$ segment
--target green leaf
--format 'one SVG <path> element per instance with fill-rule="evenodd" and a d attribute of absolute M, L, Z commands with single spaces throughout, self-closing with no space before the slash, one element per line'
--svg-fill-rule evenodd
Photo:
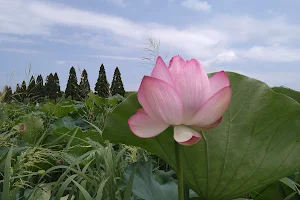
<path fill-rule="evenodd" d="M 24 129 L 23 135 L 23 139 L 30 144 L 35 144 L 40 138 L 42 134 L 41 133 L 44 129 L 43 120 L 39 117 L 33 115 L 29 115 L 25 117 L 23 121 Z"/>
<path fill-rule="evenodd" d="M 75 105 L 72 104 L 75 102 L 72 101 L 68 102 L 67 102 L 61 105 L 59 105 L 53 104 L 49 102 L 44 105 L 40 110 L 51 115 L 53 115 L 60 118 L 70 115 L 70 113 L 78 112 L 77 111 Z"/>
<path fill-rule="evenodd" d="M 67 117 L 64 117 L 55 121 L 52 125 L 52 127 L 53 129 L 58 128 L 65 127 L 63 128 L 74 129 L 76 126 L 73 118 L 69 116 L 65 116 Z"/>
<path fill-rule="evenodd" d="M 295 189 L 291 188 L 287 180 L 283 180 L 283 182 L 281 181 L 277 181 L 270 185 L 264 188 L 260 191 L 255 191 L 251 193 L 251 196 L 256 200 L 276 200 L 291 199 L 296 200 L 296 198 L 291 198 L 296 196 L 295 193 Z M 287 183 L 288 185 L 285 184 Z"/>
<path fill-rule="evenodd" d="M 292 98 L 298 102 L 299 104 L 300 102 L 300 92 L 294 90 L 289 88 L 284 87 L 280 86 L 282 87 L 274 87 L 271 89 L 275 92 L 283 94 L 288 96 Z"/>
<path fill-rule="evenodd" d="M 150 161 L 146 161 L 148 162 L 141 162 L 135 163 L 125 169 L 124 176 L 124 178 L 125 182 L 129 182 L 130 184 L 130 177 L 134 171 L 135 169 L 135 172 L 132 189 L 133 194 L 140 198 L 147 200 L 176 200 L 178 197 L 177 188 L 177 184 L 174 182 L 169 182 L 164 184 L 160 184 L 154 180 L 152 173 L 152 165 Z"/>
<path fill-rule="evenodd" d="M 184 166 L 184 175 L 187 183 L 200 197 L 208 199 L 231 199 L 240 197 L 244 194 L 260 188 L 293 173 L 299 169 L 300 163 L 300 157 L 298 156 L 300 149 L 300 105 L 294 100 L 284 95 L 273 92 L 266 84 L 257 80 L 238 74 L 228 72 L 233 93 L 232 99 L 230 107 L 223 117 L 222 123 L 217 127 L 209 131 L 203 133 L 203 139 L 195 145 L 189 147 L 184 145 L 183 149 L 184 157 L 182 161 Z M 120 104 L 108 117 L 105 129 L 103 132 L 103 138 L 109 140 L 114 143 L 123 143 L 141 147 L 159 156 L 163 159 L 176 170 L 174 148 L 173 129 L 170 127 L 163 133 L 154 138 L 148 139 L 139 138 L 132 133 L 128 126 L 128 119 L 141 107 L 137 100 L 136 94 L 133 94 Z"/>

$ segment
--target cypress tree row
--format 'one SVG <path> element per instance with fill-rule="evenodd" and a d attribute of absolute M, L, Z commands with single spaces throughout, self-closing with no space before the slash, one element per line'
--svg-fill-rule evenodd
<path fill-rule="evenodd" d="M 40 101 L 45 97 L 45 94 L 43 80 L 42 75 L 38 75 L 36 81 L 36 88 L 37 100 Z"/>
<path fill-rule="evenodd" d="M 91 91 L 90 86 L 88 79 L 88 75 L 86 70 L 85 69 L 83 71 L 82 70 L 81 79 L 79 87 L 81 91 L 80 91 L 82 99 L 86 99 L 88 95 L 89 92 Z"/>
<path fill-rule="evenodd" d="M 117 66 L 116 69 L 115 69 L 113 78 L 111 88 L 110 87 L 111 95 L 113 96 L 117 94 L 118 94 L 124 97 L 125 95 L 125 91 L 121 77 L 121 74 Z"/>
<path fill-rule="evenodd" d="M 105 69 L 103 64 L 102 63 L 99 71 L 99 75 L 95 86 L 95 93 L 100 96 L 100 97 L 105 98 L 109 97 L 110 93 L 109 88 L 109 84 L 107 80 L 106 75 Z"/>
<path fill-rule="evenodd" d="M 67 97 L 71 96 L 72 100 L 78 100 L 80 96 L 79 97 L 78 90 L 78 86 L 76 72 L 74 67 L 72 66 L 69 73 L 69 80 L 68 78 L 67 86 L 65 92 L 65 98 L 69 98 Z"/>
<path fill-rule="evenodd" d="M 36 87 L 35 78 L 32 76 L 29 83 L 27 90 L 27 94 L 31 101 L 34 101 L 36 98 Z"/>
<path fill-rule="evenodd" d="M 27 82 L 23 81 L 21 86 L 20 93 L 21 101 L 23 102 L 27 97 L 27 88 L 26 83 Z"/>
<path fill-rule="evenodd" d="M 28 96 L 31 101 L 42 101 L 45 97 L 56 100 L 57 98 L 62 96 L 63 92 L 61 91 L 59 78 L 57 73 L 51 73 L 46 77 L 44 85 L 42 74 L 38 75 L 36 79 L 32 76 L 28 85 L 28 88 L 24 80 L 21 85 L 19 84 L 16 85 L 16 89 L 14 94 L 8 86 L 5 89 L 9 92 L 6 100 L 12 99 L 12 97 L 18 101 L 23 102 Z M 116 67 L 113 78 L 111 86 L 107 80 L 106 73 L 103 63 L 102 63 L 99 70 L 99 74 L 95 86 L 95 94 L 99 95 L 100 97 L 105 98 L 118 94 L 124 97 L 125 95 L 125 91 L 121 76 L 120 69 Z M 82 72 L 80 82 L 78 85 L 77 78 L 75 68 L 72 66 L 70 69 L 69 76 L 65 92 L 65 99 L 71 96 L 72 100 L 85 100 L 91 90 L 90 84 L 88 78 L 88 74 L 85 68 Z"/>

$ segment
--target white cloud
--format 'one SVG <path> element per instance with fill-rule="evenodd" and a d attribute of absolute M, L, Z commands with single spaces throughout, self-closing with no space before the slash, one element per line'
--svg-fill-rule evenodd
<path fill-rule="evenodd" d="M 218 15 L 201 26 L 201 27 L 216 29 L 222 31 L 227 34 L 230 43 L 236 43 L 255 42 L 272 44 L 277 43 L 286 43 L 300 39 L 300 28 L 299 24 L 293 24 L 289 23 L 285 17 L 275 17 L 264 19 L 257 19 L 246 15 L 238 16 L 222 15 Z"/>
<path fill-rule="evenodd" d="M 37 1 L 16 1 L 0 0 L 0 33 L 25 35 L 23 34 L 39 35 L 52 41 L 61 42 L 68 44 L 78 44 L 100 49 L 110 49 L 115 51 L 124 55 L 129 51 L 142 51 L 146 44 L 147 38 L 152 37 L 161 41 L 161 50 L 170 54 L 180 54 L 186 57 L 194 57 L 207 63 L 217 63 L 230 62 L 243 59 L 252 59 L 265 62 L 290 62 L 299 61 L 298 57 L 299 51 L 292 46 L 296 42 L 300 40 L 300 26 L 296 24 L 291 24 L 283 17 L 279 17 L 261 20 L 248 16 L 240 16 L 218 15 L 200 24 L 193 24 L 180 28 L 174 26 L 164 25 L 153 23 L 136 23 L 132 21 L 121 17 L 81 10 L 60 4 L 48 3 Z M 80 33 L 75 33 L 67 36 L 58 34 L 57 27 L 77 27 Z M 236 45 L 241 46 L 245 44 L 250 47 L 249 49 L 241 48 L 234 48 Z M 273 44 L 282 44 L 277 46 Z"/>
<path fill-rule="evenodd" d="M 49 35 L 49 30 L 48 23 L 44 19 L 39 16 L 35 15 L 33 12 L 28 9 L 28 4 L 26 0 L 26 2 L 15 0 L 17 1 L 4 0 L 0 0 L 0 33 L 12 34 L 29 35 Z"/>
<path fill-rule="evenodd" d="M 233 62 L 238 60 L 238 57 L 234 51 L 230 50 L 231 51 L 227 51 L 219 54 L 215 57 L 214 58 L 203 61 L 204 66 L 210 66 L 211 64 L 220 63 L 224 63 Z"/>
<path fill-rule="evenodd" d="M 203 12 L 210 12 L 211 10 L 211 6 L 208 2 L 204 1 L 196 0 L 183 0 L 181 4 L 182 6 L 187 8 L 190 9 Z"/>
<path fill-rule="evenodd" d="M 249 49 L 246 50 L 241 52 L 241 56 L 245 58 L 261 61 L 268 62 L 292 62 L 299 61 L 300 59 L 300 49 L 278 46 L 279 45 L 275 45 L 273 46 L 254 46 Z"/>

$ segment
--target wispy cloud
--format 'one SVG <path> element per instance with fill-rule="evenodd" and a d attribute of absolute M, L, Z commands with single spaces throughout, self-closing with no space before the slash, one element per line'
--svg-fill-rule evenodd
<path fill-rule="evenodd" d="M 100 58 L 110 59 L 117 60 L 126 60 L 137 61 L 141 61 L 142 59 L 143 58 L 132 57 L 120 56 L 116 56 L 100 55 L 88 55 L 89 57 Z"/>
<path fill-rule="evenodd" d="M 189 9 L 198 11 L 203 12 L 210 12 L 211 10 L 211 6 L 208 2 L 204 1 L 196 0 L 183 0 L 181 3 L 182 6 Z"/>
<path fill-rule="evenodd" d="M 17 37 L 4 35 L 0 35 L 0 43 L 18 43 L 29 44 L 33 44 L 37 42 L 33 40 L 32 39 L 24 38 Z"/>
<path fill-rule="evenodd" d="M 114 4 L 118 6 L 125 7 L 126 5 L 124 1 L 125 0 L 107 0 L 108 2 L 112 2 Z"/>
<path fill-rule="evenodd" d="M 63 64 L 71 65 L 75 65 L 85 63 L 81 61 L 75 61 L 61 60 L 57 60 L 56 63 L 60 65 L 65 65 Z"/>
<path fill-rule="evenodd" d="M 24 54 L 36 54 L 41 53 L 40 51 L 31 49 L 17 48 L 0 48 L 0 51 L 9 52 L 19 53 Z"/>

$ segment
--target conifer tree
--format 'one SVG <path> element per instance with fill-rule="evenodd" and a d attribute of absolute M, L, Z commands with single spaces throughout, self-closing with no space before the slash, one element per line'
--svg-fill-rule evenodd
<path fill-rule="evenodd" d="M 7 84 L 4 88 L 4 96 L 3 101 L 7 103 L 10 103 L 12 98 L 12 91 L 11 87 L 8 87 Z"/>
<path fill-rule="evenodd" d="M 53 86 L 53 74 L 51 73 L 46 77 L 45 86 L 45 97 L 46 95 L 49 99 L 50 97 L 51 89 Z"/>
<path fill-rule="evenodd" d="M 45 97 L 45 94 L 43 80 L 42 75 L 38 75 L 36 81 L 36 88 L 37 100 L 40 101 Z"/>
<path fill-rule="evenodd" d="M 23 102 L 27 97 L 27 88 L 26 83 L 27 82 L 23 81 L 21 86 L 20 93 L 21 101 Z"/>
<path fill-rule="evenodd" d="M 56 98 L 59 97 L 61 97 L 61 91 L 59 78 L 57 73 L 55 73 L 53 79 L 54 79 L 54 83 L 55 87 Z"/>
<path fill-rule="evenodd" d="M 57 87 L 55 77 L 52 73 L 50 73 L 46 80 L 45 86 L 46 96 L 48 96 L 49 99 L 54 99 L 56 102 L 57 92 Z"/>
<path fill-rule="evenodd" d="M 65 92 L 65 96 L 67 99 L 70 95 L 72 99 L 73 100 L 78 100 L 80 96 L 79 97 L 78 90 L 78 85 L 76 73 L 75 68 L 72 66 L 69 73 L 69 78 L 67 84 L 67 86 Z"/>
<path fill-rule="evenodd" d="M 100 96 L 100 97 L 105 98 L 109 97 L 109 84 L 107 80 L 106 75 L 105 69 L 103 64 L 102 63 L 99 71 L 99 75 L 95 86 L 95 93 Z"/>
<path fill-rule="evenodd" d="M 36 87 L 35 78 L 32 76 L 29 83 L 27 90 L 28 97 L 29 97 L 31 101 L 34 101 L 36 98 Z"/>
<path fill-rule="evenodd" d="M 13 96 L 17 101 L 21 102 L 22 101 L 21 92 L 21 88 L 19 84 L 17 84 L 16 87 L 16 89 Z"/>
<path fill-rule="evenodd" d="M 117 94 L 118 94 L 124 97 L 125 95 L 125 91 L 123 83 L 121 78 L 121 74 L 117 66 L 116 69 L 115 69 L 113 78 L 111 88 L 110 87 L 111 95 L 113 96 Z"/>
<path fill-rule="evenodd" d="M 88 79 L 88 75 L 86 70 L 85 69 L 82 71 L 80 84 L 79 86 L 82 99 L 86 99 L 87 97 L 89 92 L 91 91 L 90 86 Z"/>

